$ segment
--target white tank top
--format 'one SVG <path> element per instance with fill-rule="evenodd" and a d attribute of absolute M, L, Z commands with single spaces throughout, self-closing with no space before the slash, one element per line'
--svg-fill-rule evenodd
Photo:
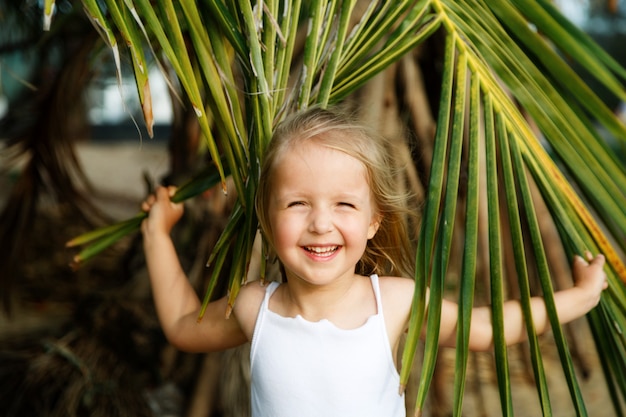
<path fill-rule="evenodd" d="M 377 314 L 370 317 L 366 323 L 359 328 L 347 330 L 339 328 L 326 319 L 312 323 L 299 316 L 294 318 L 284 317 L 268 309 L 269 298 L 280 284 L 273 281 L 268 287 L 257 318 L 251 345 L 251 395 L 252 417 L 350 417 L 404 417 L 406 413 L 404 396 L 398 394 L 399 375 L 395 367 L 384 320 L 378 278 L 375 274 L 371 279 L 377 305 Z"/>

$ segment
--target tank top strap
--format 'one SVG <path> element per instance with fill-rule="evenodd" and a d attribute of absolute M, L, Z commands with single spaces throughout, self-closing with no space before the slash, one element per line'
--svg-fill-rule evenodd
<path fill-rule="evenodd" d="M 263 308 L 267 309 L 269 305 L 269 300 L 272 295 L 280 285 L 280 282 L 276 281 L 272 281 L 267 286 L 265 292 L 263 303 Z"/>
<path fill-rule="evenodd" d="M 265 321 L 269 311 L 269 300 L 271 296 L 276 290 L 280 284 L 280 283 L 276 281 L 272 281 L 266 286 L 264 297 L 260 306 L 253 332 L 251 343 L 251 352 L 250 356 L 251 360 L 251 363 L 254 363 L 256 355 L 255 354 L 258 342 L 258 335 L 262 330 Z"/>
<path fill-rule="evenodd" d="M 382 316 L 383 316 L 382 300 L 381 297 L 380 290 L 379 279 L 378 275 L 374 274 L 370 276 L 370 278 L 375 297 L 377 309 L 377 313 Z"/>

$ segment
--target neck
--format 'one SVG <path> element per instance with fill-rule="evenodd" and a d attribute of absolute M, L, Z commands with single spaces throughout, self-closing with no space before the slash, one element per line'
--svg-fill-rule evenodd
<path fill-rule="evenodd" d="M 363 324 L 369 317 L 377 312 L 375 299 L 369 278 L 356 274 L 344 280 L 340 280 L 323 286 L 315 286 L 309 283 L 293 279 L 289 280 L 287 284 L 280 287 L 278 294 L 270 300 L 270 310 L 287 317 L 294 317 L 299 315 L 309 321 L 314 322 L 327 319 L 339 327 L 348 329 L 357 327 Z"/>
<path fill-rule="evenodd" d="M 344 303 L 354 285 L 357 280 L 357 275 L 354 278 L 332 283 L 332 284 L 320 286 L 296 280 L 290 280 L 285 289 L 285 300 L 287 305 L 304 316 L 319 316 L 319 318 L 323 318 L 331 314 L 340 306 Z"/>

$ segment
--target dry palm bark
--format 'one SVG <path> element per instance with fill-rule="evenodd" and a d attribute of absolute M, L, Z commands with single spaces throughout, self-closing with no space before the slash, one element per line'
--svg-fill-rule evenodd
<path fill-rule="evenodd" d="M 93 75 L 93 69 L 87 63 L 100 40 L 94 31 L 77 40 L 70 34 L 65 34 L 70 40 L 61 55 L 62 63 L 57 66 L 51 63 L 54 45 L 42 45 L 37 58 L 40 64 L 37 70 L 37 89 L 25 91 L 24 96 L 10 110 L 3 120 L 1 139 L 6 141 L 4 152 L 12 157 L 2 169 L 7 171 L 25 161 L 0 213 L 0 284 L 1 302 L 6 312 L 10 312 L 12 291 L 19 268 L 18 264 L 33 236 L 33 220 L 40 205 L 48 199 L 56 203 L 58 208 L 78 220 L 93 225 L 103 223 L 104 216 L 92 203 L 89 197 L 80 191 L 79 184 L 89 184 L 76 158 L 74 147 L 75 140 L 84 138 L 86 130 L 85 109 L 83 98 L 87 86 Z"/>

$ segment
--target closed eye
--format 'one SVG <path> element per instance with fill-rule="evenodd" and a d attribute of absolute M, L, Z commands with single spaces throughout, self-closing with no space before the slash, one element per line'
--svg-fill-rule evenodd
<path fill-rule="evenodd" d="M 301 206 L 305 204 L 303 201 L 294 201 L 289 203 L 288 203 L 287 207 L 290 207 Z"/>
<path fill-rule="evenodd" d="M 350 208 L 356 208 L 356 206 L 354 204 L 346 202 L 341 202 L 340 201 L 339 206 Z"/>

